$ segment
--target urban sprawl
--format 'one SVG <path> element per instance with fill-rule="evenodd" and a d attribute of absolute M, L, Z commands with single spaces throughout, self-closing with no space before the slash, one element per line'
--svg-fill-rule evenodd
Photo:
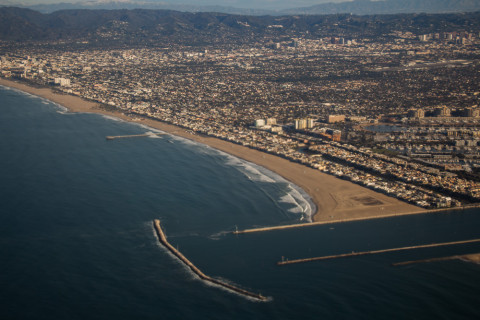
<path fill-rule="evenodd" d="M 480 34 L 471 32 L 441 32 L 425 35 L 399 31 L 390 34 L 388 40 L 350 39 L 345 37 L 270 39 L 248 44 L 197 47 L 175 46 L 160 48 L 58 50 L 45 46 L 0 50 L 0 72 L 2 77 L 52 87 L 56 90 L 100 103 L 103 108 L 118 110 L 139 121 L 147 117 L 176 125 L 196 133 L 212 136 L 280 156 L 395 197 L 425 208 L 450 207 L 480 202 L 480 155 L 478 151 L 480 115 L 478 105 L 480 90 Z"/>

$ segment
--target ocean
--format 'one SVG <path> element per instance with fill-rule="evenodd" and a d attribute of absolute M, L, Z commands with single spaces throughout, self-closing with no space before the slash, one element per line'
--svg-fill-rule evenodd
<path fill-rule="evenodd" d="M 414 250 L 282 266 L 275 265 L 283 258 L 293 259 L 432 243 L 480 238 L 480 210 L 455 211 L 238 235 L 230 233 L 237 229 L 307 222 L 314 209 L 308 196 L 298 188 L 270 171 L 198 143 L 171 135 L 106 141 L 105 136 L 138 134 L 155 131 L 147 127 L 96 114 L 75 114 L 49 101 L 0 86 L 0 319 L 344 319 L 471 319 L 480 318 L 480 264 L 456 260 L 393 267 L 394 262 L 480 252 L 480 243 Z M 203 282 L 159 244 L 152 226 L 152 219 L 160 219 L 168 240 L 206 274 L 269 298 L 266 302 L 260 302 Z"/>

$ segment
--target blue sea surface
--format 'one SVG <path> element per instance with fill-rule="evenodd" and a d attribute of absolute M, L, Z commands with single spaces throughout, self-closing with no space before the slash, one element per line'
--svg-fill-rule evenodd
<path fill-rule="evenodd" d="M 71 113 L 49 101 L 0 86 L 0 319 L 355 319 L 475 319 L 480 317 L 480 265 L 457 260 L 393 267 L 394 262 L 480 252 L 480 244 L 468 244 L 314 262 L 279 267 L 275 263 L 283 258 L 293 259 L 432 243 L 480 238 L 480 211 L 475 209 L 256 233 L 234 236 L 230 230 L 295 223 L 307 220 L 312 211 L 308 197 L 293 185 L 267 170 L 195 142 L 172 136 L 136 138 L 107 141 L 105 136 L 137 134 L 154 131 L 146 127 L 95 114 Z M 159 244 L 152 226 L 152 219 L 160 219 L 170 242 L 206 274 L 268 297 L 268 302 L 259 302 L 203 282 Z"/>

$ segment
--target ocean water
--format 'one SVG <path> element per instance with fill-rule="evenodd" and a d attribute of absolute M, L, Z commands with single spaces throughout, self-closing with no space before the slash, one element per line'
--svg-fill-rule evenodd
<path fill-rule="evenodd" d="M 480 317 L 480 265 L 458 260 L 393 267 L 394 262 L 480 252 L 479 243 L 357 257 L 278 267 L 275 263 L 283 257 L 292 259 L 431 243 L 480 238 L 480 211 L 476 209 L 293 229 L 235 236 L 230 231 L 258 226 L 278 225 L 308 221 L 313 210 L 308 198 L 303 192 L 280 177 L 259 167 L 199 144 L 173 136 L 152 137 L 107 141 L 104 136 L 146 133 L 153 129 L 94 114 L 73 114 L 49 101 L 0 86 L 0 319 L 359 319 L 474 319 Z M 202 282 L 159 244 L 152 227 L 152 219 L 160 219 L 170 242 L 207 274 L 268 297 L 268 302 L 259 302 Z"/>

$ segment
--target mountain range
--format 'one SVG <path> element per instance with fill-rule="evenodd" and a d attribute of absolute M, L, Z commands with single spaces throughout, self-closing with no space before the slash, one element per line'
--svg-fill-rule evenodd
<path fill-rule="evenodd" d="M 187 12 L 213 12 L 248 15 L 280 15 L 303 14 L 329 14 L 350 13 L 358 15 L 385 14 L 408 13 L 432 13 L 465 12 L 480 11 L 480 0 L 358 0 L 330 3 L 323 3 L 315 6 L 277 10 L 248 9 L 225 6 L 207 6 L 176 4 L 162 2 L 158 2 L 127 0 L 97 0 L 72 3 L 58 3 L 48 4 L 26 5 L 21 6 L 10 0 L 0 0 L 0 5 L 9 6 L 18 6 L 28 8 L 45 13 L 49 13 L 60 10 L 75 9 L 106 9 L 110 10 L 117 9 L 160 9 L 173 10 Z"/>
<path fill-rule="evenodd" d="M 0 7 L 0 40 L 22 42 L 32 40 L 69 42 L 83 41 L 104 45 L 110 42 L 122 45 L 144 45 L 148 44 L 165 45 L 176 43 L 194 45 L 225 43 L 244 43 L 263 39 L 281 41 L 303 36 L 324 37 L 339 36 L 352 39 L 369 37 L 378 39 L 398 31 L 407 31 L 416 34 L 464 30 L 472 32 L 479 32 L 480 13 L 420 14 L 407 14 L 360 16 L 348 14 L 324 15 L 255 16 L 249 15 L 236 15 L 221 13 L 194 13 L 166 10 L 135 9 L 131 10 L 64 10 L 46 14 L 29 9 L 13 7 Z"/>

